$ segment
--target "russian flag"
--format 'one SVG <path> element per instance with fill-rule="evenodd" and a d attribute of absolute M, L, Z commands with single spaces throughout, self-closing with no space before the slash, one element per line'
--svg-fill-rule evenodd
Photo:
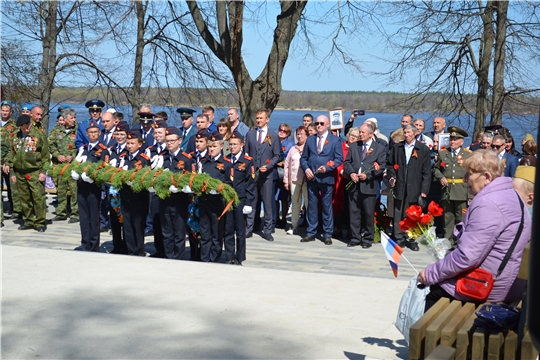
<path fill-rule="evenodd" d="M 402 252 L 403 254 L 403 249 L 398 245 L 383 232 L 380 233 L 381 244 L 390 263 L 393 272 L 396 279 L 398 275 L 398 265 L 401 258 Z"/>

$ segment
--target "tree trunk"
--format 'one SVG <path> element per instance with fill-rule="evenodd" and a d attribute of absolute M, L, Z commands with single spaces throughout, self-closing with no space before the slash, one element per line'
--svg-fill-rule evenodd
<path fill-rule="evenodd" d="M 48 134 L 49 120 L 50 119 L 49 110 L 51 99 L 51 95 L 54 85 L 54 80 L 56 73 L 56 43 L 57 35 L 56 16 L 58 3 L 55 1 L 44 1 L 41 5 L 41 13 L 45 20 L 45 31 L 42 42 L 42 47 L 43 53 L 41 71 L 39 77 L 39 84 L 40 104 L 43 108 L 44 112 L 42 120 L 42 124 L 46 135 Z"/>
<path fill-rule="evenodd" d="M 492 115 L 490 124 L 493 125 L 498 124 L 502 124 L 503 107 L 505 98 L 504 78 L 505 70 L 505 54 L 507 22 L 508 2 L 506 1 L 496 1 L 496 16 L 497 14 L 496 27 L 495 49 L 494 58 L 494 69 L 493 90 Z"/>
<path fill-rule="evenodd" d="M 482 41 L 481 39 L 479 62 L 478 68 L 476 72 L 478 77 L 477 81 L 478 87 L 477 91 L 476 112 L 473 139 L 475 139 L 478 133 L 483 130 L 485 126 L 485 122 L 488 112 L 488 95 L 490 86 L 489 81 L 489 70 L 491 63 L 491 57 L 493 52 L 494 34 L 493 13 L 494 1 L 490 0 L 487 3 L 482 16 L 483 26 Z"/>
<path fill-rule="evenodd" d="M 244 63 L 241 50 L 243 38 L 243 31 L 242 27 L 244 3 L 235 1 L 224 2 L 216 1 L 217 26 L 220 37 L 218 42 L 210 32 L 196 1 L 186 0 L 188 6 L 198 31 L 211 51 L 228 67 L 235 82 L 239 96 L 239 104 L 243 122 L 250 126 L 255 125 L 255 114 L 258 109 L 266 108 L 273 112 L 278 103 L 282 88 L 281 81 L 283 70 L 288 57 L 290 45 L 295 34 L 300 17 L 308 1 L 280 1 L 281 11 L 277 18 L 277 24 L 274 31 L 273 42 L 265 67 L 259 76 L 253 81 Z"/>
<path fill-rule="evenodd" d="M 137 25 L 137 40 L 135 58 L 134 79 L 131 100 L 133 119 L 133 124 L 138 123 L 140 118 L 137 115 L 141 106 L 141 96 L 142 74 L 142 70 L 144 50 L 145 45 L 144 40 L 145 31 L 144 26 L 146 12 L 148 4 L 148 1 L 133 1 L 136 7 Z"/>

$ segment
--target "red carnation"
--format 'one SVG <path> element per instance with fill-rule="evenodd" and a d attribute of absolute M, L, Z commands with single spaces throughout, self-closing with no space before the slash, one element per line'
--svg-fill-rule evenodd
<path fill-rule="evenodd" d="M 419 225 L 425 226 L 429 224 L 432 219 L 432 215 L 428 214 L 423 214 L 420 218 L 419 223 L 421 224 Z"/>
<path fill-rule="evenodd" d="M 374 162 L 374 167 L 376 171 L 379 171 L 380 169 L 380 165 L 376 162 Z"/>
<path fill-rule="evenodd" d="M 446 163 L 445 162 L 441 162 L 440 165 L 443 169 L 446 165 Z"/>
<path fill-rule="evenodd" d="M 399 165 L 398 164 L 394 164 L 393 168 L 395 168 L 393 169 L 397 171 L 399 169 Z"/>
<path fill-rule="evenodd" d="M 419 222 L 422 215 L 422 210 L 421 206 L 417 205 L 411 205 L 410 207 L 405 210 L 407 211 L 405 211 L 408 217 L 417 222 L 418 220 Z"/>
<path fill-rule="evenodd" d="M 14 137 L 15 135 L 15 133 L 11 133 L 11 137 Z"/>
<path fill-rule="evenodd" d="M 270 159 L 266 159 L 266 163 L 269 164 L 270 164 L 271 160 L 270 162 Z"/>
<path fill-rule="evenodd" d="M 30 180 L 31 177 L 30 174 L 26 174 L 25 177 L 27 180 Z"/>
<path fill-rule="evenodd" d="M 72 143 L 71 145 L 70 143 L 68 146 L 69 149 L 72 149 L 73 147 Z"/>
<path fill-rule="evenodd" d="M 441 145 L 441 150 L 445 150 L 446 148 L 447 147 L 443 145 L 442 147 Z"/>
<path fill-rule="evenodd" d="M 428 212 L 435 217 L 442 216 L 444 212 L 444 211 L 436 202 L 432 201 L 431 202 L 428 206 Z"/>
<path fill-rule="evenodd" d="M 327 166 L 330 167 L 334 166 L 336 164 L 331 160 L 327 162 Z"/>

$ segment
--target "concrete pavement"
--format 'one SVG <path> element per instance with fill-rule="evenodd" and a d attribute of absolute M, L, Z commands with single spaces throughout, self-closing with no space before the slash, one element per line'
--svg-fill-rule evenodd
<path fill-rule="evenodd" d="M 348 248 L 339 240 L 329 247 L 318 241 L 302 244 L 297 236 L 288 236 L 281 230 L 276 230 L 275 241 L 270 243 L 256 235 L 248 241 L 248 259 L 243 266 L 211 264 L 71 251 L 56 251 L 60 249 L 71 250 L 80 244 L 78 224 L 57 223 L 50 225 L 45 233 L 16 230 L 17 225 L 8 220 L 2 231 L 2 358 L 303 358 L 384 359 L 407 358 L 407 346 L 394 325 L 399 300 L 414 272 L 402 259 L 399 279 L 394 279 L 380 244 L 370 249 Z M 418 254 L 405 250 L 405 255 L 420 270 L 431 261 L 422 248 Z M 102 238 L 102 252 L 111 247 L 110 235 Z M 147 251 L 153 252 L 150 237 Z"/>

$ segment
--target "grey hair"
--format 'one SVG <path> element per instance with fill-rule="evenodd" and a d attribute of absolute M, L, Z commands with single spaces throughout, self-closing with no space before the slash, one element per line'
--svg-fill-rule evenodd
<path fill-rule="evenodd" d="M 425 120 L 420 118 L 416 118 L 412 123 L 416 122 L 417 121 L 421 121 L 424 125 L 425 127 Z"/>
<path fill-rule="evenodd" d="M 365 125 L 368 130 L 368 132 L 370 135 L 374 133 L 374 126 L 373 128 L 372 124 L 368 123 L 365 123 L 360 126 L 361 127 Z"/>
<path fill-rule="evenodd" d="M 488 138 L 493 139 L 494 135 L 494 134 L 490 132 L 486 132 L 483 134 L 483 138 Z"/>
<path fill-rule="evenodd" d="M 403 127 L 404 132 L 406 130 L 413 130 L 414 134 L 415 133 L 417 132 L 417 128 L 412 124 L 408 124 L 404 126 Z"/>
<path fill-rule="evenodd" d="M 70 115 L 76 117 L 76 110 L 72 108 L 66 108 L 68 109 L 64 109 L 62 113 L 62 116 L 65 118 Z"/>

